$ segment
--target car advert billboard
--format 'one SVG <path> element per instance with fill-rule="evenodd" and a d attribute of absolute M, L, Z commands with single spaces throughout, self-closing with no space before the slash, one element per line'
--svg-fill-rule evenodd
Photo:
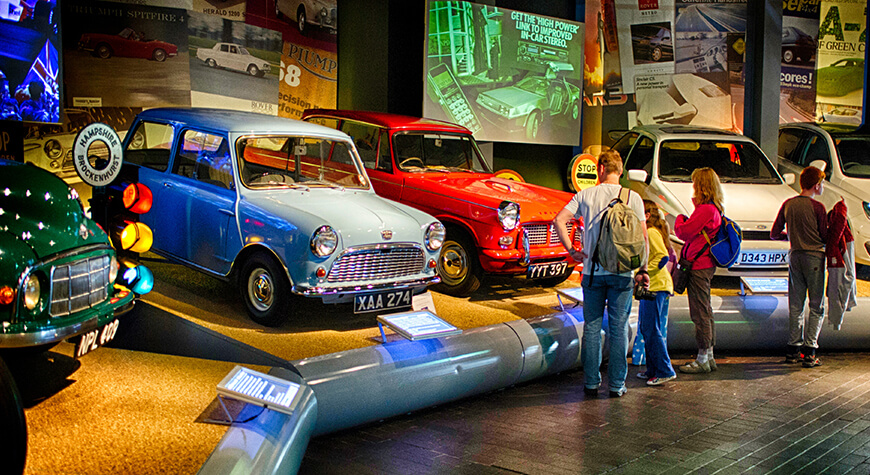
<path fill-rule="evenodd" d="M 424 116 L 460 124 L 470 129 L 478 141 L 524 142 L 529 143 L 575 145 L 579 143 L 582 96 L 584 23 L 467 2 L 429 1 L 427 9 Z"/>
<path fill-rule="evenodd" d="M 816 61 L 816 120 L 844 123 L 860 124 L 864 99 L 864 88 L 867 9 L 867 0 L 821 1 L 820 22 L 818 40 L 818 57 Z"/>
<path fill-rule="evenodd" d="M 59 13 L 56 0 L 35 2 L 1 2 L 0 9 L 0 119 L 47 123 L 60 123 L 60 98 L 62 89 L 61 58 L 61 40 L 58 34 Z"/>

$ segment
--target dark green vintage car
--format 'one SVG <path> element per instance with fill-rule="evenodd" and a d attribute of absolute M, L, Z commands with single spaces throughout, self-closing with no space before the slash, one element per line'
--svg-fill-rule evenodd
<path fill-rule="evenodd" d="M 34 347 L 49 348 L 62 340 L 80 336 L 75 356 L 79 357 L 112 339 L 118 326 L 118 317 L 132 308 L 135 296 L 133 292 L 115 283 L 119 267 L 115 252 L 105 232 L 85 214 L 77 193 L 56 176 L 35 166 L 0 159 L 0 351 L 17 348 Z"/>

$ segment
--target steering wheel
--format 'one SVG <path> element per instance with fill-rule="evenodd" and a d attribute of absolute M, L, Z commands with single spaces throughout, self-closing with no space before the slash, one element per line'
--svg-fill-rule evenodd
<path fill-rule="evenodd" d="M 676 168 L 672 169 L 662 175 L 690 175 L 690 171 L 688 169 L 681 167 Z"/>
<path fill-rule="evenodd" d="M 425 163 L 418 157 L 410 157 L 401 161 L 399 164 L 400 167 L 405 168 L 406 166 L 410 166 L 409 163 L 416 162 L 420 164 L 418 165 L 413 165 L 419 168 L 425 168 Z"/>
<path fill-rule="evenodd" d="M 253 178 L 248 182 L 251 184 L 291 184 L 295 182 L 292 178 L 282 174 L 268 173 L 264 173 Z"/>

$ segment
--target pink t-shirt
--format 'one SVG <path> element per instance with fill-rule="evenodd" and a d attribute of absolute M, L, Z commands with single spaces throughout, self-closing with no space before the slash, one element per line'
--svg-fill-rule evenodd
<path fill-rule="evenodd" d="M 708 247 L 701 255 L 695 258 L 707 242 L 701 231 L 705 231 L 708 237 L 712 240 L 718 231 L 721 224 L 721 214 L 716 206 L 708 203 L 697 206 L 690 217 L 683 215 L 677 217 L 674 231 L 677 237 L 686 243 L 681 256 L 691 260 L 694 259 L 693 269 L 704 269 L 716 266 Z"/>

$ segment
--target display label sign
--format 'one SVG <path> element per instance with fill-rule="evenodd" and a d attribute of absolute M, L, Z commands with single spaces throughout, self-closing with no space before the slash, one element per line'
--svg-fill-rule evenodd
<path fill-rule="evenodd" d="M 788 293 L 788 280 L 786 277 L 778 278 L 745 277 L 741 277 L 742 281 L 752 293 Z"/>
<path fill-rule="evenodd" d="M 386 325 L 404 337 L 410 340 L 419 340 L 457 334 L 461 333 L 461 330 L 441 319 L 428 310 L 417 311 L 404 313 L 385 315 L 379 315 L 377 318 L 378 322 Z"/>
<path fill-rule="evenodd" d="M 237 366 L 217 385 L 217 393 L 242 401 L 258 405 L 287 414 L 292 414 L 299 402 L 300 385 L 296 383 L 273 376 L 255 371 L 241 366 Z"/>
<path fill-rule="evenodd" d="M 103 123 L 93 123 L 83 128 L 76 137 L 73 148 L 73 164 L 77 174 L 86 184 L 93 186 L 105 186 L 112 182 L 120 173 L 123 160 L 121 144 L 121 140 L 113 128 Z M 108 150 L 108 157 L 104 167 L 97 168 L 90 160 L 89 153 L 92 145 L 98 141 L 103 142 Z"/>

